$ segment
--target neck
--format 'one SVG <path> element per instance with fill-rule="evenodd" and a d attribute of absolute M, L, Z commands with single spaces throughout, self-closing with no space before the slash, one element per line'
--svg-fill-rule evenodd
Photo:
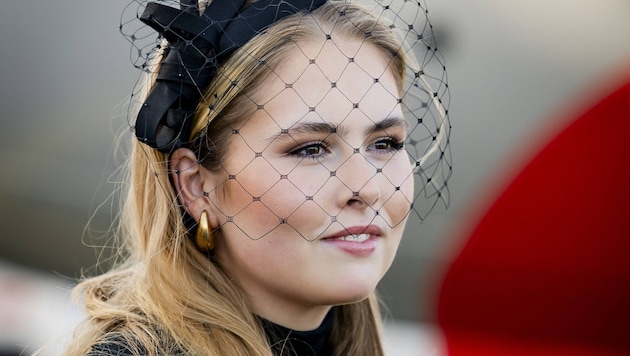
<path fill-rule="evenodd" d="M 307 331 L 296 331 L 273 323 L 268 320 L 262 319 L 262 324 L 265 330 L 266 335 L 273 354 L 282 355 L 321 356 L 330 356 L 333 352 L 333 346 L 330 342 L 330 335 L 333 327 L 335 310 L 333 307 L 327 314 L 321 324 L 317 328 Z"/>
<path fill-rule="evenodd" d="M 298 331 L 306 331 L 313 330 L 319 327 L 331 308 L 331 306 L 316 306 L 309 308 L 292 307 L 280 304 L 266 304 L 264 305 L 254 305 L 254 311 L 256 315 L 273 323 L 284 327 L 290 329 Z"/>

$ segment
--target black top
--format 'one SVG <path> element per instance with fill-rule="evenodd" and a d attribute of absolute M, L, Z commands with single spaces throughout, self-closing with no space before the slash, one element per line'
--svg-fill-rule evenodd
<path fill-rule="evenodd" d="M 318 328 L 310 331 L 296 331 L 276 324 L 261 318 L 264 329 L 274 355 L 279 356 L 327 356 L 332 354 L 332 346 L 329 342 L 330 333 L 332 329 L 334 320 L 334 308 L 332 308 Z M 88 356 L 132 356 L 133 354 L 128 345 L 120 338 L 114 338 L 107 342 L 95 345 Z M 180 351 L 178 354 L 184 355 Z"/>
<path fill-rule="evenodd" d="M 261 319 L 269 342 L 274 355 L 283 356 L 327 356 L 332 354 L 332 346 L 329 342 L 329 337 L 333 326 L 334 318 L 334 308 L 332 308 L 326 316 L 321 325 L 316 329 L 309 331 L 296 331 L 273 323 L 265 319 Z"/>

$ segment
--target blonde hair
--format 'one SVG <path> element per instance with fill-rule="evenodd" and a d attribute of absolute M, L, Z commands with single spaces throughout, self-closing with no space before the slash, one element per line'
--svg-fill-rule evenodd
<path fill-rule="evenodd" d="M 67 355 L 86 355 L 99 343 L 121 343 L 137 354 L 172 354 L 178 352 L 195 355 L 246 355 L 267 356 L 273 355 L 260 321 L 253 313 L 250 303 L 241 289 L 212 257 L 199 252 L 191 241 L 181 208 L 176 204 L 177 198 L 168 176 L 168 156 L 135 141 L 131 154 L 126 198 L 122 209 L 120 234 L 127 252 L 126 260 L 108 273 L 82 281 L 75 289 L 75 294 L 84 304 L 89 318 L 75 331 L 74 339 L 67 350 Z M 223 65 L 207 91 L 193 123 L 192 137 L 197 139 L 195 149 L 202 152 L 209 144 L 213 149 L 202 153 L 204 167 L 215 169 L 222 159 L 230 127 L 254 110 L 250 97 L 262 81 L 280 65 L 293 44 L 311 39 L 319 33 L 323 36 L 321 25 L 333 26 L 344 35 L 363 39 L 375 45 L 390 61 L 390 69 L 399 83 L 404 81 L 405 61 L 400 43 L 386 26 L 360 8 L 341 1 L 329 1 L 310 14 L 297 14 L 283 19 L 236 51 Z M 384 355 L 380 339 L 381 325 L 377 295 L 373 293 L 363 301 L 337 307 L 331 338 L 335 355 Z M 336 21 L 342 8 L 345 18 Z"/>

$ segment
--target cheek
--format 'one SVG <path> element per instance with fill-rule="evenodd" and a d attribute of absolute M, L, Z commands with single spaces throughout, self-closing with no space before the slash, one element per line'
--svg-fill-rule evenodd
<path fill-rule="evenodd" d="M 287 283 L 295 285 L 296 273 L 300 272 L 302 268 L 297 268 L 301 263 L 300 259 L 305 257 L 295 251 L 300 251 L 300 238 L 283 238 L 274 234 L 260 239 L 254 240 L 240 234 L 238 228 L 232 225 L 221 243 L 217 244 L 216 255 L 220 262 L 232 277 L 238 280 L 248 292 L 255 293 L 261 287 L 265 289 L 267 293 L 280 294 L 287 288 Z"/>
<path fill-rule="evenodd" d="M 383 206 L 378 209 L 384 211 L 389 219 L 390 226 L 395 226 L 405 222 L 411 207 L 413 201 L 414 191 L 414 177 L 412 169 L 404 155 L 400 154 L 393 160 L 389 162 L 383 167 L 381 180 L 383 188 Z"/>
<path fill-rule="evenodd" d="M 323 210 L 313 199 L 313 195 L 321 188 L 323 180 L 318 180 L 319 176 L 290 174 L 286 175 L 278 173 L 278 169 L 270 165 L 268 161 L 261 159 L 255 159 L 242 171 L 227 183 L 227 196 L 222 211 L 225 216 L 225 221 L 232 224 L 251 239 L 259 239 L 271 233 L 285 235 L 293 235 L 297 234 L 308 240 L 314 239 L 322 231 L 317 231 L 318 227 L 322 226 Z"/>
<path fill-rule="evenodd" d="M 409 196 L 413 196 L 413 181 L 414 179 L 412 167 L 407 158 L 406 151 L 400 151 L 390 160 L 380 167 L 384 178 L 388 181 L 391 188 L 396 189 L 398 186 L 400 191 Z"/>

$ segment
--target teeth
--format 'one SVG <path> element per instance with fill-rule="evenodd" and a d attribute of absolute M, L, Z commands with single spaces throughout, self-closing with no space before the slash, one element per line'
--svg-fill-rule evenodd
<path fill-rule="evenodd" d="M 347 241 L 358 242 L 360 243 L 365 241 L 369 239 L 371 235 L 367 234 L 360 234 L 358 235 L 352 235 L 344 236 L 337 238 L 338 240 Z"/>

